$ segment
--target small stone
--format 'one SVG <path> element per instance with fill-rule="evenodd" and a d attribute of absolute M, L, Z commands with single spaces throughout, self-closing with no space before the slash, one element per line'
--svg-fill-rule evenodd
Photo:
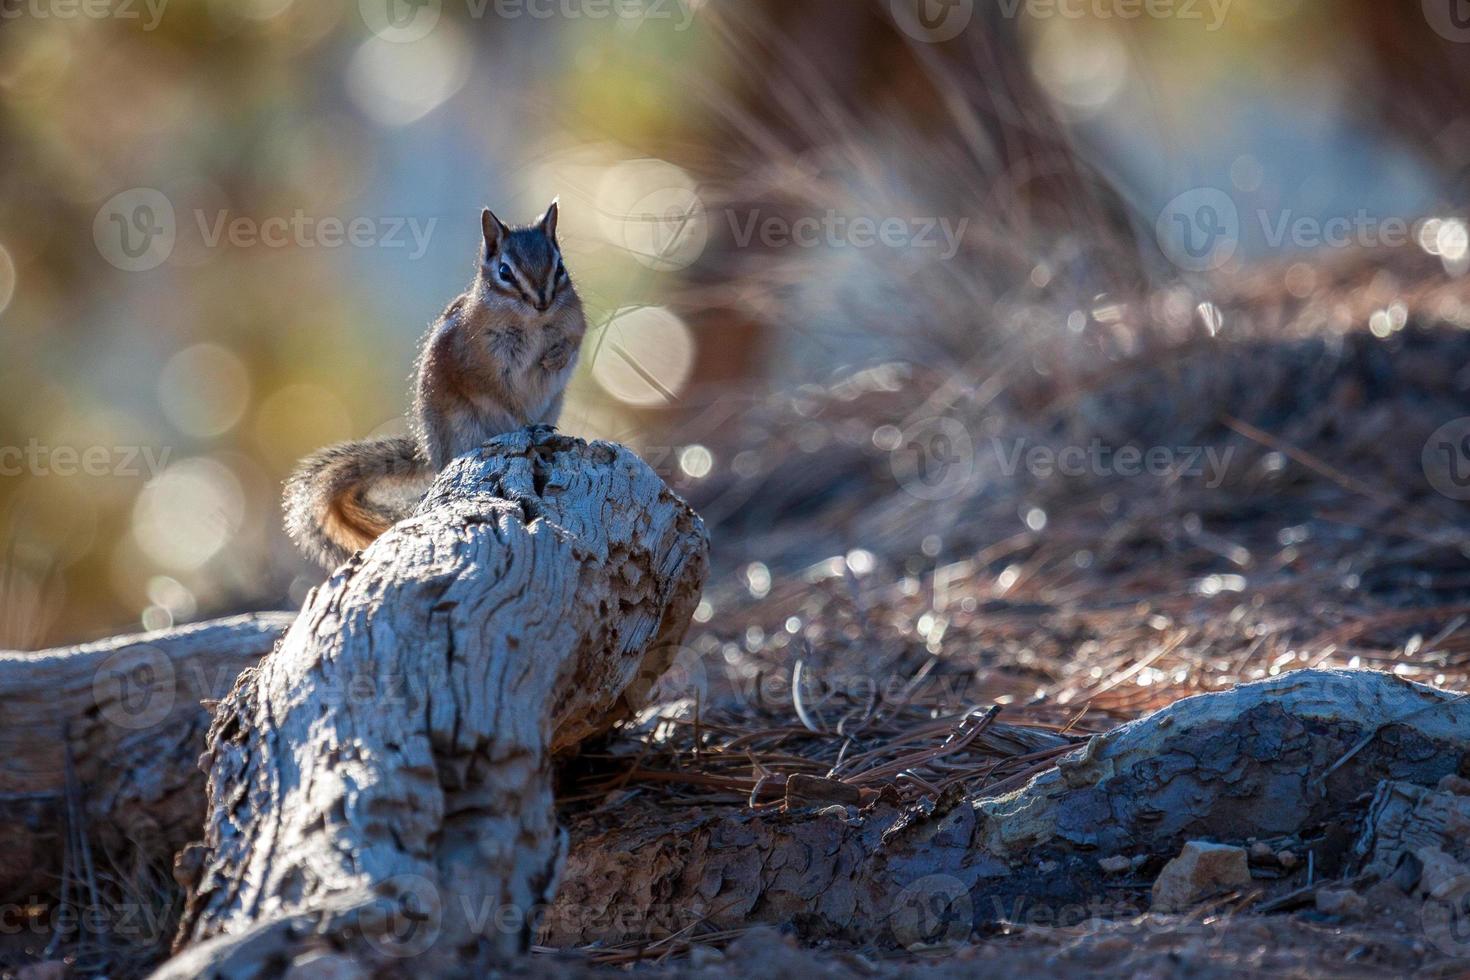
<path fill-rule="evenodd" d="M 1258 841 L 1250 845 L 1249 856 L 1252 861 L 1259 863 L 1274 859 L 1274 853 L 1269 845 Z"/>
<path fill-rule="evenodd" d="M 1101 859 L 1099 865 L 1102 871 L 1108 874 L 1120 874 L 1132 869 L 1133 863 L 1130 858 L 1120 855 L 1116 855 Z"/>
<path fill-rule="evenodd" d="M 689 965 L 693 968 L 697 969 L 718 964 L 724 963 L 726 959 L 725 955 L 719 948 L 708 945 L 694 945 L 689 952 Z"/>
<path fill-rule="evenodd" d="M 1166 865 L 1153 886 L 1153 907 L 1155 911 L 1172 912 L 1184 911 L 1206 899 L 1249 885 L 1251 881 L 1246 851 L 1240 847 L 1193 840 L 1186 844 L 1180 854 Z"/>
<path fill-rule="evenodd" d="M 1316 909 L 1326 915 L 1343 917 L 1357 915 L 1365 909 L 1366 903 L 1363 897 L 1350 889 L 1324 889 L 1316 893 Z"/>
<path fill-rule="evenodd" d="M 1470 780 L 1458 775 L 1450 774 L 1441 779 L 1437 787 L 1439 791 L 1461 796 L 1470 796 Z"/>
<path fill-rule="evenodd" d="M 1276 858 L 1279 864 L 1285 869 L 1290 870 L 1296 867 L 1300 860 L 1295 853 L 1289 850 L 1283 850 L 1277 853 Z"/>
<path fill-rule="evenodd" d="M 288 975 L 301 980 L 366 980 L 368 974 L 364 968 L 345 955 L 323 951 L 311 951 L 296 958 L 291 964 Z"/>

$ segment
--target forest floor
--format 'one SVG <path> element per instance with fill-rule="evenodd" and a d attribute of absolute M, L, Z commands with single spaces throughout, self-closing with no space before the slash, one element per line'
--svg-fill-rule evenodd
<path fill-rule="evenodd" d="M 1059 750 L 1182 698 L 1306 667 L 1372 668 L 1452 690 L 1470 690 L 1470 307 L 1463 287 L 1405 270 L 1319 270 L 1316 287 L 1287 294 L 1267 275 L 1244 281 L 1210 308 L 1185 293 L 1107 319 L 1156 328 L 1176 308 L 1171 336 L 1144 356 L 1108 356 L 1073 370 L 960 376 L 896 365 L 729 413 L 707 409 L 677 444 L 700 442 L 730 464 L 680 486 L 710 523 L 717 564 L 687 645 L 659 689 L 659 707 L 574 766 L 564 808 L 575 830 L 660 813 L 782 808 L 780 784 L 789 773 L 835 776 L 874 794 L 921 804 L 947 789 L 1004 793 L 1051 766 Z M 804 949 L 799 924 L 720 933 L 701 926 L 582 949 L 574 962 L 718 974 L 774 971 L 839 977 L 988 972 L 1162 976 L 1461 974 L 1470 972 L 1470 916 L 1463 902 L 1448 915 L 1385 883 L 1344 904 L 1314 897 L 1347 872 L 1346 848 L 1361 812 L 1289 842 L 1302 861 L 1255 868 L 1256 885 L 1179 916 L 1148 913 L 1152 867 L 1120 880 L 1114 909 L 1005 908 L 976 913 L 985 928 L 899 951 L 876 944 Z M 954 748 L 955 727 L 996 706 L 1006 734 Z M 559 971 L 573 954 L 546 952 Z"/>

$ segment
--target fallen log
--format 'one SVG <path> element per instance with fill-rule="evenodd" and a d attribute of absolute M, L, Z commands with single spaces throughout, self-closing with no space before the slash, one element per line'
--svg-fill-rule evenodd
<path fill-rule="evenodd" d="M 700 593 L 707 565 L 707 539 L 700 519 L 629 450 L 538 431 L 506 435 L 446 469 L 416 513 L 342 568 L 312 596 L 275 653 L 244 673 L 217 712 L 207 738 L 208 809 L 203 842 L 182 855 L 177 872 L 188 893 L 175 955 L 158 976 L 276 976 L 293 965 L 379 975 L 474 975 L 527 949 L 531 924 L 500 914 L 545 903 L 554 890 L 566 841 L 553 812 L 551 756 L 609 728 L 631 712 L 674 656 Z"/>
<path fill-rule="evenodd" d="M 0 902 L 15 902 L 55 894 L 62 879 L 68 832 L 77 836 L 73 846 L 130 866 L 138 862 L 167 867 L 177 849 L 197 837 L 204 815 L 204 777 L 196 764 L 211 714 L 202 702 L 223 698 L 239 673 L 270 650 L 295 617 L 284 612 L 249 616 L 49 651 L 0 653 L 0 887 Z"/>
<path fill-rule="evenodd" d="M 1428 786 L 1461 769 L 1470 750 L 1470 700 L 1375 672 L 1302 671 L 1221 693 L 1193 697 L 1103 735 L 1013 793 L 998 797 L 949 795 L 924 809 L 904 811 L 882 803 L 867 808 L 828 806 L 787 813 L 662 808 L 594 813 L 572 823 L 574 843 L 556 900 L 544 913 L 542 942 L 553 947 L 635 940 L 700 926 L 716 931 L 760 923 L 795 927 L 804 937 L 902 945 L 968 938 L 973 929 L 998 920 L 1055 921 L 1147 912 L 1150 874 L 1191 839 L 1233 843 L 1284 836 L 1362 815 L 1381 779 Z M 1133 879 L 1117 877 L 1118 858 L 1139 873 Z"/>

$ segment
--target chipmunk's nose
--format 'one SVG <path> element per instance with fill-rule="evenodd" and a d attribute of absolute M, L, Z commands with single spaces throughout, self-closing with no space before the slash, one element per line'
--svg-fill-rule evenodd
<path fill-rule="evenodd" d="M 537 302 L 533 305 L 538 312 L 546 312 L 550 306 L 550 301 L 544 292 L 538 294 Z"/>

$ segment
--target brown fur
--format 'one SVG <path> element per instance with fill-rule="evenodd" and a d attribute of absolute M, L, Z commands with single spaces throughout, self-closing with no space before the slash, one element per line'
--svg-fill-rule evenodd
<path fill-rule="evenodd" d="M 373 490 L 392 484 L 425 485 L 454 458 L 474 450 L 496 436 L 531 424 L 555 425 L 587 325 L 582 304 L 564 266 L 555 237 L 558 209 L 555 203 L 537 225 L 511 230 L 487 210 L 481 218 L 486 239 L 474 281 L 440 316 L 423 340 L 416 367 L 413 400 L 413 437 L 350 443 L 332 447 L 306 459 L 287 485 L 285 503 L 287 532 L 310 556 L 331 567 L 365 547 L 406 514 L 397 508 L 370 500 Z"/>

